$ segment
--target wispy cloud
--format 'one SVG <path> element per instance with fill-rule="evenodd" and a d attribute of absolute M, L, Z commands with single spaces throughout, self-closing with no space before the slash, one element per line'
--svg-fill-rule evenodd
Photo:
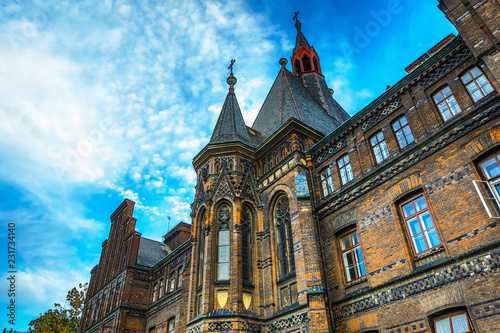
<path fill-rule="evenodd" d="M 193 199 L 195 174 L 190 162 L 209 140 L 228 89 L 226 82 L 228 61 L 235 58 L 236 94 L 246 122 L 251 125 L 280 67 L 278 60 L 283 56 L 290 57 L 296 32 L 282 1 L 266 4 L 243 1 L 138 1 L 121 0 L 49 1 L 3 1 L 0 11 L 0 120 L 4 126 L 0 134 L 0 221 L 16 221 L 19 234 L 19 276 L 24 295 L 32 294 L 34 298 L 19 297 L 20 307 L 26 310 L 19 318 L 19 329 L 25 329 L 28 322 L 54 302 L 62 302 L 68 289 L 88 279 L 90 270 L 97 262 L 102 241 L 107 237 L 109 216 L 125 197 L 136 201 L 137 228 L 147 237 L 158 239 L 167 232 L 169 215 L 173 224 L 181 220 L 189 222 L 189 206 Z M 352 113 L 375 97 L 379 89 L 364 82 L 364 64 L 376 60 L 369 57 L 345 57 L 338 49 L 338 40 L 352 38 L 349 24 L 357 17 L 318 1 L 310 8 L 323 8 L 316 22 L 310 14 L 304 13 L 304 33 L 320 54 L 324 73 L 339 102 Z M 332 24 L 332 32 L 325 28 L 325 24 Z M 342 15 L 352 16 L 342 20 Z"/>

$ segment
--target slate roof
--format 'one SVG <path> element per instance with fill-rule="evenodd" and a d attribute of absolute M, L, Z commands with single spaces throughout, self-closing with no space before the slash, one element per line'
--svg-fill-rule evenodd
<path fill-rule="evenodd" d="M 249 145 L 253 146 L 252 141 L 250 138 L 238 103 L 233 88 L 230 88 L 214 130 L 211 138 L 210 143 L 218 143 L 235 141 L 239 141 Z"/>
<path fill-rule="evenodd" d="M 302 33 L 300 29 L 301 27 L 301 23 L 299 22 L 298 21 L 295 25 L 295 26 L 298 30 L 297 36 L 296 39 L 295 50 L 299 51 L 302 45 L 304 45 L 308 48 L 310 48 L 310 46 L 305 37 Z"/>
<path fill-rule="evenodd" d="M 161 242 L 142 237 L 141 236 L 139 247 L 137 260 L 137 264 L 145 266 L 152 267 L 169 254 L 169 251 L 167 251 L 167 247 Z"/>
<path fill-rule="evenodd" d="M 263 141 L 284 123 L 291 118 L 297 119 L 317 130 L 325 135 L 330 133 L 342 123 L 341 119 L 336 119 L 328 114 L 316 99 L 302 83 L 301 78 L 297 77 L 285 68 L 282 67 L 268 94 L 265 101 L 254 122 L 252 128 L 260 132 Z M 348 119 L 347 113 L 335 102 L 329 93 L 324 98 L 333 100 L 328 102 L 331 108 L 341 110 Z"/>

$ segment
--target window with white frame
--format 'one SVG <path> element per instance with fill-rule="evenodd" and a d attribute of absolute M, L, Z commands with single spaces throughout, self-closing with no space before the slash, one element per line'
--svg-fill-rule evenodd
<path fill-rule="evenodd" d="M 459 313 L 455 313 L 440 317 L 439 317 L 434 320 L 434 324 L 436 333 L 467 333 L 471 332 L 471 330 L 466 312 L 461 312 Z"/>
<path fill-rule="evenodd" d="M 484 159 L 479 164 L 480 168 L 485 180 L 474 180 L 474 185 L 479 195 L 489 217 L 492 218 L 500 218 L 500 154 L 495 154 Z"/>
<path fill-rule="evenodd" d="M 461 76 L 462 81 L 475 102 L 479 101 L 481 99 L 493 91 L 493 89 L 491 85 L 484 74 L 476 67 L 474 67 Z"/>
<path fill-rule="evenodd" d="M 356 228 L 343 234 L 339 237 L 340 247 L 342 259 L 346 281 L 349 282 L 356 280 L 366 275 L 364 265 L 363 257 L 361 251 L 360 242 Z"/>
<path fill-rule="evenodd" d="M 321 182 L 323 191 L 323 195 L 326 197 L 334 192 L 334 188 L 333 184 L 331 171 L 330 167 L 325 168 L 320 174 Z"/>
<path fill-rule="evenodd" d="M 422 194 L 400 205 L 400 207 L 405 224 L 411 239 L 412 246 L 415 254 L 419 254 L 441 245 L 441 242 L 437 232 L 435 224 L 431 215 L 425 198 Z"/>
<path fill-rule="evenodd" d="M 344 185 L 353 180 L 353 174 L 350 162 L 349 155 L 347 154 L 343 156 L 337 162 L 341 178 L 342 184 Z"/>
<path fill-rule="evenodd" d="M 457 114 L 461 112 L 461 110 L 456 101 L 449 87 L 445 87 L 433 96 L 433 98 L 445 122 L 450 119 Z"/>
<path fill-rule="evenodd" d="M 405 148 L 408 145 L 414 142 L 414 138 L 411 131 L 410 127 L 405 116 L 402 116 L 392 123 L 392 126 L 401 149 Z"/>
<path fill-rule="evenodd" d="M 228 281 L 230 278 L 230 230 L 231 210 L 227 204 L 223 204 L 220 208 L 218 212 L 218 257 L 217 276 L 219 281 Z"/>
<path fill-rule="evenodd" d="M 378 165 L 380 163 L 389 157 L 389 153 L 388 148 L 383 135 L 382 131 L 380 131 L 370 138 L 370 143 L 371 145 Z"/>

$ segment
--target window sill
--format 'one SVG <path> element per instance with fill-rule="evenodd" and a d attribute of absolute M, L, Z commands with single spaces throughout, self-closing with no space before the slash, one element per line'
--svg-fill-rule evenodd
<path fill-rule="evenodd" d="M 414 261 L 418 261 L 422 259 L 426 258 L 435 254 L 441 252 L 445 250 L 443 245 L 441 245 L 439 246 L 422 253 L 415 256 L 413 258 Z"/>
<path fill-rule="evenodd" d="M 367 281 L 367 279 L 366 275 L 358 279 L 345 284 L 345 287 L 346 289 L 359 284 Z"/>
<path fill-rule="evenodd" d="M 287 282 L 287 281 L 292 279 L 296 277 L 296 273 L 291 273 L 293 274 L 289 274 L 289 275 L 284 277 L 277 281 L 277 285 L 280 285 L 282 283 Z"/>
<path fill-rule="evenodd" d="M 230 284 L 230 280 L 218 280 L 220 281 L 215 281 L 214 284 L 217 285 L 226 285 Z"/>

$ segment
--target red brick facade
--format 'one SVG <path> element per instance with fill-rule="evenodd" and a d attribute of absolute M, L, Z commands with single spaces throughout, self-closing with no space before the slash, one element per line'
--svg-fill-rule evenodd
<path fill-rule="evenodd" d="M 298 26 L 297 44 L 292 60 L 300 70 L 286 71 L 286 59 L 279 60 L 282 68 L 252 129 L 244 124 L 236 100 L 233 74 L 228 80 L 230 90 L 210 143 L 192 161 L 198 176 L 190 226 L 180 225 L 165 237 L 166 255 L 147 267 L 137 262 L 148 262 L 143 249 L 157 245 L 140 240 L 132 215 L 133 203 L 126 200 L 113 215 L 109 240 L 104 241 L 100 264 L 93 269 L 81 332 L 168 332 L 169 320 L 173 319 L 175 332 L 421 332 L 435 333 L 447 325 L 459 331 L 498 332 L 500 325 L 500 271 L 499 194 L 495 190 L 497 175 L 489 175 L 484 163 L 500 162 L 500 48 L 500 7 L 496 1 L 440 1 L 438 5 L 459 31 L 459 36 L 449 36 L 408 67 L 408 75 L 348 120 L 340 107 L 328 94 L 316 51 L 308 44 Z M 160 288 L 173 277 L 183 276 L 182 287 L 175 284 L 160 295 Z M 308 120 L 311 115 L 330 122 L 318 126 Z M 271 112 L 281 112 L 281 123 L 276 123 Z M 306 97 L 315 97 L 317 105 L 307 104 Z M 262 114 L 269 116 L 269 125 L 262 121 Z"/>

